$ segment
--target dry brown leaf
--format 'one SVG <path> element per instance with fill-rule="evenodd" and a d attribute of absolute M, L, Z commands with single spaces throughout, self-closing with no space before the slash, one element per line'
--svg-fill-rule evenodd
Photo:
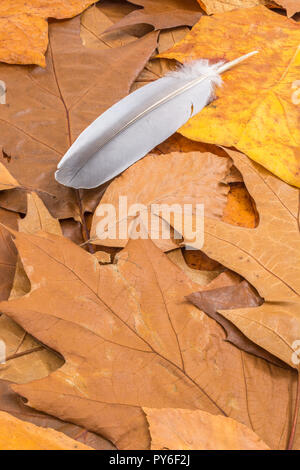
<path fill-rule="evenodd" d="M 266 170 L 238 152 L 228 151 L 233 160 L 235 165 L 241 172 L 248 190 L 255 201 L 260 219 L 258 227 L 254 229 L 248 229 L 227 224 L 217 221 L 205 220 L 205 228 L 204 245 L 201 249 L 210 257 L 243 276 L 250 283 L 255 287 L 260 295 L 265 301 L 263 305 L 257 308 L 229 310 L 219 312 L 237 326 L 247 337 L 291 366 L 296 367 L 293 361 L 293 342 L 300 339 L 299 298 L 300 272 L 299 204 L 299 190 L 288 185 L 275 177 Z M 175 230 L 177 226 L 175 219 L 174 224 Z"/>
<path fill-rule="evenodd" d="M 221 272 L 220 270 L 218 271 L 194 269 L 190 268 L 185 261 L 184 257 L 180 248 L 178 248 L 169 252 L 167 255 L 169 259 L 181 269 L 187 276 L 191 280 L 195 283 L 201 284 L 201 286 L 205 286 L 215 279 Z"/>
<path fill-rule="evenodd" d="M 150 24 L 157 30 L 172 28 L 179 26 L 192 26 L 199 20 L 202 14 L 198 4 L 196 0 L 133 0 L 129 2 L 144 8 L 138 9 L 130 13 L 109 29 L 111 31 L 128 26 L 134 25 L 140 23 Z"/>
<path fill-rule="evenodd" d="M 20 396 L 11 390 L 10 382 L 0 379 L 0 409 L 10 414 L 23 421 L 29 422 L 44 428 L 50 428 L 63 433 L 73 439 L 98 450 L 111 450 L 115 448 L 111 443 L 100 436 L 90 432 L 78 426 L 64 422 L 58 419 L 35 410 L 26 406 Z"/>
<path fill-rule="evenodd" d="M 77 15 L 93 3 L 95 0 L 26 0 L 1 0 L 0 9 L 0 61 L 12 64 L 35 64 L 45 67 L 45 59 L 44 55 L 46 51 L 48 43 L 48 24 L 46 20 L 50 17 L 59 19 L 70 18 Z"/>
<path fill-rule="evenodd" d="M 0 164 L 0 191 L 5 190 L 13 189 L 19 187 L 19 184 L 17 180 L 11 175 L 6 167 L 1 163 Z"/>
<path fill-rule="evenodd" d="M 12 287 L 13 283 L 14 275 L 16 267 L 17 255 L 14 244 L 12 243 L 11 236 L 7 230 L 0 224 L 0 237 L 1 241 L 0 248 L 0 299 L 4 300 L 8 299 L 10 291 Z M 11 228 L 16 229 L 18 223 L 19 215 L 13 212 L 8 211 L 0 208 L 0 223 L 6 226 Z"/>
<path fill-rule="evenodd" d="M 0 411 L 0 450 L 93 450 L 93 449 L 68 437 L 64 434 L 51 429 L 45 429 L 24 421 L 20 420 L 5 412 Z"/>
<path fill-rule="evenodd" d="M 128 93 L 131 85 L 155 49 L 157 33 L 151 33 L 143 38 L 120 48 L 102 50 L 86 48 L 80 42 L 80 17 L 74 19 L 51 24 L 46 69 L 38 67 L 0 65 L 0 75 L 7 85 L 7 105 L 1 105 L 0 136 L 0 145 L 10 157 L 9 162 L 3 162 L 13 176 L 23 187 L 38 191 L 53 216 L 60 218 L 78 217 L 77 201 L 73 190 L 58 184 L 53 177 L 58 162 L 79 133 L 106 109 Z M 0 194 L 0 206 L 20 212 L 25 212 L 26 200 L 24 191 L 12 190 Z M 96 205 L 102 192 L 100 188 L 82 195 L 84 209 L 91 210 L 91 201 Z M 88 200 L 85 195 L 90 195 Z"/>
<path fill-rule="evenodd" d="M 232 419 L 221 416 L 217 416 L 198 410 L 191 410 L 168 408 L 158 409 L 142 408 L 146 414 L 149 425 L 151 437 L 151 450 L 164 450 L 168 449 L 173 450 L 271 450 L 252 430 Z"/>
<path fill-rule="evenodd" d="M 134 214 L 124 216 L 119 207 L 119 195 L 127 196 L 127 210 L 134 204 L 143 204 L 149 209 L 141 212 L 141 218 L 147 230 L 150 216 L 157 217 L 152 208 L 154 204 L 193 204 L 193 212 L 197 203 L 205 203 L 205 212 L 209 217 L 221 218 L 227 199 L 228 187 L 221 183 L 230 168 L 229 160 L 210 153 L 191 152 L 187 153 L 174 153 L 163 155 L 156 155 L 150 154 L 132 166 L 110 184 L 94 214 L 91 232 L 91 238 L 94 243 L 106 246 L 125 246 L 127 242 L 126 234 L 130 232 L 130 223 Z M 114 214 L 109 214 L 105 226 L 116 227 L 116 239 L 100 239 L 101 235 L 105 236 L 105 227 L 101 228 L 100 224 L 105 214 L 100 215 L 104 204 L 112 204 L 116 210 L 116 218 L 112 218 Z M 154 232 L 153 240 L 156 244 L 166 251 L 177 247 L 171 239 L 162 239 L 161 231 Z M 125 231 L 125 236 L 121 239 L 120 232 L 122 225 L 127 219 L 129 231 Z"/>
<path fill-rule="evenodd" d="M 132 240 L 119 256 L 117 264 L 100 266 L 96 258 L 66 239 L 50 234 L 29 235 L 15 232 L 15 237 L 21 259 L 31 282 L 32 291 L 23 298 L 1 303 L 0 308 L 27 331 L 64 356 L 66 364 L 47 378 L 24 385 L 14 386 L 15 391 L 26 397 L 30 406 L 99 433 L 111 441 L 120 449 L 140 449 L 149 447 L 150 441 L 147 423 L 141 407 L 199 409 L 215 414 L 226 415 L 251 428 L 271 447 L 280 449 L 285 447 L 290 429 L 296 378 L 294 372 L 281 369 L 240 351 L 224 341 L 224 333 L 219 325 L 185 300 L 185 296 L 200 288 L 193 283 L 149 240 Z"/>
<path fill-rule="evenodd" d="M 235 183 L 230 186 L 230 190 L 228 196 L 227 203 L 223 213 L 223 221 L 230 224 L 248 228 L 254 228 L 258 225 L 259 221 L 259 217 L 256 208 L 255 204 L 245 186 L 244 183 Z"/>

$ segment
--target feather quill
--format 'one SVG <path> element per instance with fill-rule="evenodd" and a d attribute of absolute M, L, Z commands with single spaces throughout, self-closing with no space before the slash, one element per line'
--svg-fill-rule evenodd
<path fill-rule="evenodd" d="M 115 104 L 101 115 L 81 133 L 58 164 L 58 168 L 55 174 L 56 180 L 65 186 L 90 189 L 99 186 L 122 172 L 131 165 L 143 157 L 155 147 L 173 134 L 192 117 L 203 109 L 212 100 L 215 86 L 220 86 L 222 82 L 220 74 L 256 53 L 255 51 L 230 62 L 226 63 L 222 62 L 210 65 L 208 60 L 198 60 L 182 66 L 179 70 L 169 73 L 165 76 L 137 90 Z"/>

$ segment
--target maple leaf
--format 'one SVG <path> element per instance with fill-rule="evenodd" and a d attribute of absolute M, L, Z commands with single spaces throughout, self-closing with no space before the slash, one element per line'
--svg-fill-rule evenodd
<path fill-rule="evenodd" d="M 141 211 L 140 216 L 150 234 L 150 227 L 147 222 L 152 221 L 152 217 L 160 216 L 154 213 L 154 204 L 166 204 L 170 207 L 174 204 L 184 205 L 191 204 L 194 212 L 197 203 L 204 203 L 206 213 L 213 217 L 221 217 L 227 201 L 226 197 L 229 189 L 222 183 L 231 165 L 228 159 L 207 152 L 203 153 L 198 152 L 180 153 L 176 152 L 164 155 L 154 155 L 150 154 L 130 167 L 110 184 L 94 214 L 91 231 L 91 238 L 93 242 L 106 246 L 125 246 L 127 242 L 126 234 L 131 230 L 129 222 L 135 214 L 129 212 L 134 204 L 143 204 L 147 210 Z M 101 229 L 103 216 L 102 210 L 105 204 L 111 204 L 115 209 L 115 213 L 105 217 L 105 225 L 110 229 L 116 225 L 116 235 L 113 239 L 105 238 L 106 232 Z M 160 232 L 155 232 L 153 236 L 155 243 L 166 251 L 177 246 L 171 240 L 163 240 Z M 121 207 L 119 207 L 120 195 L 127 197 L 127 208 L 128 212 L 124 215 Z M 128 221 L 128 230 L 122 238 L 120 231 L 124 231 L 123 225 L 126 217 Z"/>
<path fill-rule="evenodd" d="M 79 442 L 68 437 L 64 434 L 51 429 L 45 429 L 24 421 L 20 420 L 5 412 L 0 411 L 0 450 L 93 450 L 93 449 Z"/>
<path fill-rule="evenodd" d="M 71 438 L 76 440 L 97 450 L 110 450 L 114 449 L 114 446 L 100 436 L 90 432 L 78 426 L 64 422 L 58 419 L 35 410 L 25 405 L 23 400 L 14 392 L 10 389 L 11 382 L 0 379 L 0 410 L 8 413 L 23 421 L 29 422 L 44 428 L 51 428 L 65 434 Z"/>
<path fill-rule="evenodd" d="M 255 49 L 260 52 L 243 64 L 224 74 L 224 85 L 216 91 L 218 98 L 183 126 L 179 132 L 191 139 L 222 145 L 229 147 L 234 146 L 290 184 L 300 187 L 299 166 L 300 132 L 299 127 L 300 109 L 293 97 L 293 85 L 299 77 L 300 51 L 300 31 L 297 23 L 273 12 L 262 6 L 238 10 L 208 17 L 203 16 L 187 36 L 169 51 L 159 56 L 183 62 L 199 58 L 206 58 L 210 60 L 231 60 Z"/>
<path fill-rule="evenodd" d="M 245 426 L 232 419 L 221 416 L 217 416 L 198 410 L 174 409 L 175 408 L 164 409 L 156 409 L 142 408 L 146 414 L 149 425 L 151 437 L 151 450 L 163 450 L 167 449 L 174 450 L 271 450 L 255 433 Z"/>
<path fill-rule="evenodd" d="M 300 262 L 299 214 L 299 190 L 288 185 L 277 178 L 242 154 L 232 151 L 228 151 L 233 160 L 235 165 L 242 173 L 248 190 L 255 201 L 260 219 L 259 225 L 254 229 L 233 226 L 222 222 L 205 219 L 205 229 L 204 244 L 201 249 L 210 257 L 243 276 L 247 281 L 253 285 L 264 300 L 264 304 L 258 307 L 218 311 L 239 328 L 247 337 L 291 366 L 295 367 L 293 360 L 293 343 L 300 338 L 299 304 Z M 176 218 L 173 227 L 177 229 Z"/>
<path fill-rule="evenodd" d="M 28 384 L 14 386 L 14 390 L 27 398 L 29 405 L 66 421 L 70 421 L 102 435 L 120 448 L 140 449 L 149 447 L 150 443 L 147 421 L 141 407 L 197 409 L 230 417 L 251 428 L 272 448 L 284 448 L 289 434 L 289 417 L 292 413 L 296 382 L 294 371 L 281 369 L 241 351 L 224 341 L 224 333 L 220 326 L 185 300 L 185 296 L 200 288 L 194 284 L 149 240 L 131 240 L 119 255 L 117 264 L 100 266 L 96 258 L 66 239 L 50 234 L 30 235 L 16 232 L 14 236 L 22 262 L 31 283 L 31 292 L 22 298 L 0 303 L 1 310 L 43 343 L 62 354 L 66 361 L 64 366 L 46 378 Z"/>
<path fill-rule="evenodd" d="M 2 0 L 0 6 L 0 61 L 12 64 L 35 64 L 45 67 L 45 59 L 44 55 L 46 51 L 48 43 L 48 24 L 46 20 L 50 17 L 58 19 L 70 18 L 77 15 L 94 3 L 94 0 L 42 0 L 26 0 Z"/>
<path fill-rule="evenodd" d="M 157 30 L 177 27 L 180 26 L 193 26 L 200 18 L 202 14 L 196 0 L 164 0 L 163 2 L 160 0 L 134 0 L 129 2 L 142 7 L 144 7 L 130 13 L 107 30 L 111 31 L 128 26 L 140 23 L 150 24 Z"/>
<path fill-rule="evenodd" d="M 143 38 L 120 48 L 102 50 L 85 48 L 80 42 L 80 17 L 71 20 L 51 24 L 47 57 L 47 69 L 37 67 L 0 65 L 0 75 L 7 85 L 7 105 L 1 105 L 0 132 L 0 144 L 10 157 L 10 162 L 4 162 L 12 175 L 23 187 L 39 191 L 48 208 L 54 216 L 61 218 L 78 217 L 78 205 L 74 191 L 57 183 L 53 177 L 57 164 L 70 145 L 87 126 L 106 109 L 127 94 L 133 81 L 142 69 L 156 47 L 157 33 L 151 33 Z M 0 195 L 0 205 L 14 211 L 25 212 L 26 202 L 24 191 L 11 190 Z M 98 189 L 91 192 L 85 192 L 83 196 L 83 209 L 91 209 L 98 201 L 102 191 Z"/>

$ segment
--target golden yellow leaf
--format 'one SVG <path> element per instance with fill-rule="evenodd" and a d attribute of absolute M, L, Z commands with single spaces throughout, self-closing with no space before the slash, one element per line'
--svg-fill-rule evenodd
<path fill-rule="evenodd" d="M 92 448 L 70 438 L 64 434 L 49 428 L 45 429 L 24 421 L 20 420 L 5 412 L 0 411 L 0 450 L 93 450 Z"/>
<path fill-rule="evenodd" d="M 173 48 L 160 56 L 185 62 L 192 59 L 205 58 L 216 60 L 231 60 L 253 50 L 258 50 L 259 54 L 223 75 L 225 85 L 217 90 L 217 99 L 179 130 L 185 136 L 194 140 L 228 146 L 234 146 L 288 183 L 300 187 L 299 163 L 300 153 L 300 101 L 297 91 L 300 69 L 300 29 L 297 23 L 273 12 L 262 6 L 252 8 L 237 10 L 209 17 L 202 17 L 189 34 Z"/>
<path fill-rule="evenodd" d="M 167 408 L 160 409 L 142 408 L 146 414 L 149 425 L 151 437 L 151 450 L 162 450 L 166 449 L 175 450 L 271 450 L 254 432 L 244 425 L 230 418 L 218 415 L 214 415 L 200 410 L 194 410 Z"/>
<path fill-rule="evenodd" d="M 46 51 L 48 43 L 48 28 L 47 17 L 55 18 L 59 19 L 70 18 L 77 15 L 89 6 L 94 3 L 94 0 L 42 0 L 26 0 L 1 0 L 0 9 L 0 61 L 12 64 L 35 64 L 45 67 L 45 59 L 44 54 Z"/>

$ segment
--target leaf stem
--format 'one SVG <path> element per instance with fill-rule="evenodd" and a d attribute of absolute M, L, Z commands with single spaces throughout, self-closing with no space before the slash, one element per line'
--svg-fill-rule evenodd
<path fill-rule="evenodd" d="M 95 252 L 94 247 L 90 244 L 89 240 L 90 240 L 88 227 L 87 226 L 85 216 L 82 205 L 81 195 L 79 189 L 75 189 L 76 196 L 80 214 L 82 229 L 82 235 L 89 252 L 92 254 L 96 253 Z"/>

